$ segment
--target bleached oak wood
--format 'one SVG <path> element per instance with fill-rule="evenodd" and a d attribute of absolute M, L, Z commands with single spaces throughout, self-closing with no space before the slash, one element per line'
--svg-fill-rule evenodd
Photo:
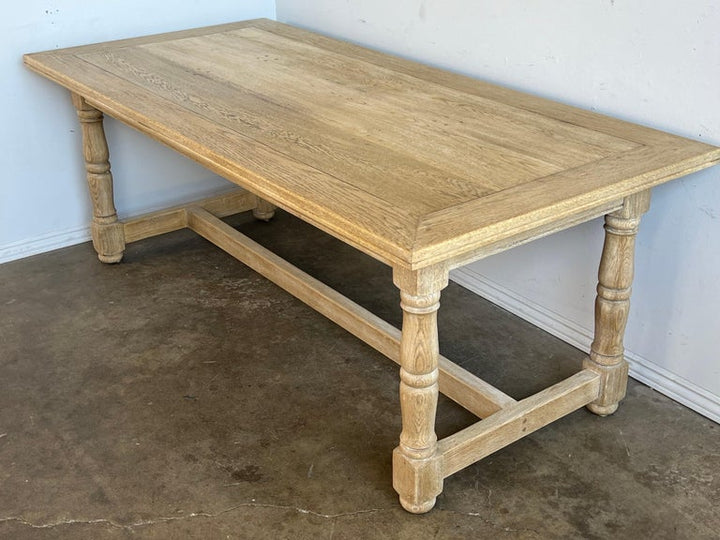
<path fill-rule="evenodd" d="M 452 269 L 457 268 L 464 265 L 493 255 L 563 230 L 599 217 L 622 207 L 622 201 L 613 201 L 608 204 L 577 215 L 572 218 L 562 220 L 558 222 L 540 223 L 528 229 L 497 241 L 488 243 L 482 247 L 452 258 L 448 259 L 447 264 Z"/>
<path fill-rule="evenodd" d="M 588 405 L 588 409 L 597 414 L 603 416 L 614 413 L 619 403 L 625 396 L 628 376 L 628 364 L 624 357 L 623 337 L 629 313 L 631 290 L 634 272 L 634 262 L 635 240 L 641 217 L 650 207 L 650 191 L 645 191 L 626 198 L 622 208 L 607 215 L 605 219 L 605 240 L 600 264 L 595 309 L 595 334 L 589 357 L 584 362 L 583 367 L 601 374 L 602 389 L 598 399 Z"/>
<path fill-rule="evenodd" d="M 70 90 L 82 124 L 84 153 L 93 206 L 93 240 L 102 261 L 119 262 L 125 243 L 187 226 L 235 256 L 401 365 L 400 397 L 403 428 L 393 459 L 393 483 L 405 508 L 414 513 L 430 510 L 446 476 L 584 404 L 597 414 L 610 414 L 624 394 L 628 374 L 622 348 L 632 277 L 634 237 L 653 186 L 720 162 L 719 148 L 447 72 L 267 20 L 258 20 L 25 55 L 25 65 Z M 599 275 L 595 340 L 582 372 L 538 394 L 518 402 L 439 355 L 436 313 L 448 270 L 602 215 L 606 215 L 606 238 Z M 398 330 L 250 240 L 215 217 L 250 209 L 257 219 L 269 220 L 278 206 L 391 266 L 402 299 L 403 331 Z M 110 115 L 174 149 L 249 191 L 118 222 L 112 198 L 112 179 L 101 114 Z M 438 443 L 433 426 L 439 390 L 484 420 Z"/>
<path fill-rule="evenodd" d="M 256 204 L 253 210 L 253 216 L 257 219 L 263 221 L 270 221 L 273 217 L 275 213 L 276 206 L 263 199 L 259 197 L 256 197 Z"/>
<path fill-rule="evenodd" d="M 491 385 L 475 375 L 440 355 L 439 360 L 439 391 L 480 418 L 484 418 L 507 406 L 514 404 L 516 400 Z M 399 356 L 390 358 L 399 363 Z M 400 336 L 398 332 L 396 339 L 399 345 Z"/>
<path fill-rule="evenodd" d="M 398 364 L 400 363 L 400 350 L 401 334 L 400 330 L 353 302 L 323 283 L 302 271 L 223 222 L 202 208 L 189 206 L 187 210 L 187 226 L 202 236 L 328 318 Z M 442 393 L 479 417 L 484 418 L 517 401 L 446 358 L 439 356 L 439 388 Z"/>
<path fill-rule="evenodd" d="M 437 453 L 437 438 L 435 432 L 435 419 L 439 388 L 438 384 L 439 372 L 438 366 L 439 354 L 437 318 L 441 290 L 448 285 L 448 270 L 446 266 L 437 265 L 414 271 L 399 269 L 394 269 L 393 280 L 400 290 L 401 306 L 403 313 L 402 333 L 400 351 L 400 385 L 399 389 L 402 423 L 399 446 L 393 451 L 393 486 L 398 494 L 401 505 L 411 513 L 424 513 L 433 508 L 437 497 L 442 491 L 441 465 Z"/>
<path fill-rule="evenodd" d="M 146 238 L 181 229 L 187 227 L 186 207 L 191 206 L 203 208 L 215 216 L 220 218 L 246 211 L 255 209 L 257 205 L 257 198 L 252 194 L 240 188 L 228 193 L 225 193 L 189 203 L 142 215 L 123 221 L 125 243 L 130 243 Z"/>
<path fill-rule="evenodd" d="M 438 452 L 442 460 L 442 476 L 447 477 L 496 451 L 596 399 L 601 385 L 600 377 L 596 372 L 585 369 L 565 380 L 502 410 L 457 433 L 439 441 Z"/>
<path fill-rule="evenodd" d="M 70 95 L 81 125 L 83 152 L 87 178 L 93 213 L 91 225 L 91 233 L 94 247 L 98 255 L 99 260 L 105 263 L 117 263 L 121 261 L 125 247 L 122 224 L 119 223 L 113 197 L 113 180 L 109 160 L 109 151 L 103 127 L 103 113 L 90 105 L 80 96 L 74 93 Z"/>
<path fill-rule="evenodd" d="M 232 181 L 386 263 L 416 269 L 453 260 L 465 262 L 545 233 L 567 227 L 609 208 L 627 196 L 720 161 L 720 150 L 714 147 L 367 50 L 272 21 L 259 20 L 177 34 L 25 55 L 26 65 L 83 96 L 89 104 L 167 144 Z"/>

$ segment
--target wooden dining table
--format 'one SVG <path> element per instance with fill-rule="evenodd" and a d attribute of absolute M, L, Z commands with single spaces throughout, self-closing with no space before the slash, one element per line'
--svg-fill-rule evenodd
<path fill-rule="evenodd" d="M 120 263 L 126 244 L 185 227 L 195 231 L 401 365 L 399 395 L 402 429 L 393 456 L 393 485 L 405 510 L 419 514 L 432 509 L 447 477 L 582 406 L 601 416 L 613 413 L 625 394 L 628 371 L 622 348 L 633 276 L 634 243 L 641 215 L 648 210 L 652 187 L 720 162 L 719 148 L 400 58 L 269 20 L 250 21 L 24 55 L 25 65 L 69 90 L 82 128 L 84 158 L 93 210 L 92 239 L 101 262 Z M 519 401 L 439 354 L 437 320 L 440 296 L 452 269 L 604 215 L 605 231 L 595 306 L 595 333 L 591 351 L 575 375 Z M 260 220 L 270 220 L 278 206 L 391 267 L 403 314 L 401 331 L 300 270 L 229 226 L 220 218 L 249 210 Z M 161 142 L 240 187 L 221 195 L 121 221 L 117 217 L 103 115 L 108 115 Z M 479 417 L 476 423 L 439 441 L 434 432 L 439 391 Z"/>

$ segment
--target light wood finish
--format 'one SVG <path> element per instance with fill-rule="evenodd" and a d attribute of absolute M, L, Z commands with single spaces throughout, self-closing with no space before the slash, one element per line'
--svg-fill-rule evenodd
<path fill-rule="evenodd" d="M 567 379 L 517 403 L 461 431 L 438 442 L 438 452 L 442 460 L 442 476 L 447 477 L 498 450 L 596 399 L 599 391 L 601 377 L 593 371 L 583 370 Z"/>
<path fill-rule="evenodd" d="M 389 264 L 415 269 L 466 257 L 519 236 L 527 240 L 570 225 L 634 193 L 720 161 L 717 148 L 409 62 L 270 21 L 261 20 L 170 35 L 26 55 L 25 62 L 30 67 L 85 97 L 88 103 L 163 142 L 254 193 Z"/>
<path fill-rule="evenodd" d="M 628 374 L 628 365 L 624 357 L 623 337 L 629 313 L 631 290 L 634 272 L 634 262 L 635 240 L 641 217 L 650 207 L 650 191 L 645 191 L 626 198 L 622 208 L 607 215 L 605 219 L 605 240 L 599 270 L 599 279 L 595 309 L 595 334 L 589 357 L 584 361 L 584 368 L 598 372 L 602 378 L 602 390 L 597 400 L 588 405 L 588 409 L 597 414 L 603 416 L 613 413 L 617 409 L 619 401 L 625 396 Z"/>
<path fill-rule="evenodd" d="M 98 255 L 99 260 L 105 263 L 117 263 L 121 261 L 125 247 L 122 224 L 118 220 L 113 198 L 113 182 L 109 159 L 109 151 L 103 127 L 103 113 L 90 105 L 79 94 L 70 94 L 81 125 L 83 150 L 87 179 L 93 212 L 91 227 L 91 233 L 94 247 Z"/>
<path fill-rule="evenodd" d="M 439 360 L 439 391 L 480 418 L 485 418 L 512 404 L 517 403 L 514 399 L 468 371 L 440 355 Z M 397 340 L 399 345 L 400 336 L 398 335 Z M 400 363 L 398 355 L 396 362 Z"/>
<path fill-rule="evenodd" d="M 154 212 L 123 221 L 125 243 L 130 243 L 154 236 L 181 229 L 187 227 L 186 209 L 190 206 L 202 208 L 220 218 L 246 211 L 253 210 L 257 207 L 258 201 L 254 195 L 242 189 L 236 189 L 231 192 L 225 193 L 190 203 Z"/>
<path fill-rule="evenodd" d="M 400 360 L 401 331 L 345 297 L 333 289 L 302 271 L 223 222 L 206 210 L 197 206 L 188 206 L 186 210 L 187 226 L 334 322 L 398 364 Z M 439 356 L 439 388 L 442 393 L 479 417 L 484 418 L 517 401 L 446 358 Z"/>
<path fill-rule="evenodd" d="M 487 244 L 482 247 L 452 258 L 447 261 L 448 266 L 453 269 L 507 250 L 565 229 L 597 218 L 622 207 L 622 200 L 611 202 L 588 211 L 580 213 L 571 220 L 564 220 L 560 223 L 552 223 L 541 224 L 521 232 Z"/>
<path fill-rule="evenodd" d="M 276 206 L 258 197 L 256 199 L 256 205 L 253 211 L 253 216 L 257 219 L 263 221 L 270 221 L 275 214 Z"/>
<path fill-rule="evenodd" d="M 402 419 L 402 429 L 399 446 L 393 452 L 393 485 L 404 508 L 412 513 L 425 513 L 434 506 L 437 497 L 442 491 L 442 478 L 440 474 L 440 462 L 436 453 L 437 439 L 435 432 L 435 417 L 438 397 L 439 357 L 437 318 L 441 290 L 448 285 L 448 269 L 439 265 L 416 270 L 394 269 L 394 281 L 400 290 L 403 318 L 400 354 L 400 385 L 399 390 Z"/>
<path fill-rule="evenodd" d="M 624 393 L 628 372 L 621 345 L 628 312 L 635 234 L 653 186 L 720 162 L 718 148 L 380 53 L 268 20 L 258 20 L 26 55 L 25 65 L 71 90 L 82 126 L 84 152 L 93 206 L 93 240 L 102 261 L 119 262 L 125 243 L 185 227 L 193 229 L 399 364 L 402 432 L 393 456 L 393 484 L 405 509 L 417 513 L 430 511 L 446 477 L 569 412 L 586 405 L 597 414 L 613 413 Z M 606 239 L 599 273 L 595 340 L 582 372 L 519 402 L 438 354 L 437 309 L 450 269 L 603 215 L 606 219 Z M 269 220 L 279 206 L 390 266 L 401 297 L 402 332 L 265 249 L 218 219 L 234 212 L 251 210 L 257 219 Z M 112 116 L 185 155 L 246 190 L 119 222 L 112 199 L 112 181 L 101 113 Z M 434 429 L 438 392 L 443 393 L 483 419 L 438 443 Z"/>

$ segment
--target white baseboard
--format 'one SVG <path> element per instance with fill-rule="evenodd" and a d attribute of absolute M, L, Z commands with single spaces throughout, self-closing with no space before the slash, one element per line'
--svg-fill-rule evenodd
<path fill-rule="evenodd" d="M 451 272 L 452 280 L 473 292 L 555 336 L 585 352 L 589 352 L 592 336 L 592 331 L 579 325 L 557 313 L 547 309 L 496 283 L 468 267 L 464 267 Z M 626 358 L 630 366 L 630 375 L 637 380 L 714 421 L 720 423 L 720 396 L 715 395 L 691 382 L 680 377 L 631 351 L 626 350 Z"/>
<path fill-rule="evenodd" d="M 0 245 L 0 264 L 74 245 L 91 240 L 90 226 L 86 225 L 57 232 L 53 232 L 2 245 Z M 161 203 L 128 214 L 118 213 L 121 220 L 133 217 L 165 208 L 217 195 L 235 190 L 236 186 L 229 187 L 223 186 L 201 191 L 193 192 L 177 198 L 168 198 Z"/>
<path fill-rule="evenodd" d="M 54 232 L 45 234 L 0 246 L 0 264 L 54 250 L 84 242 L 91 239 L 90 230 L 89 226 L 82 226 L 58 232 Z"/>

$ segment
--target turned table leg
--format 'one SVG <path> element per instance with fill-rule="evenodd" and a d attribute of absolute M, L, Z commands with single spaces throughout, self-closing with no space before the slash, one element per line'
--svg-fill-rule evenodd
<path fill-rule="evenodd" d="M 393 452 L 393 486 L 398 493 L 402 507 L 413 513 L 425 513 L 435 505 L 436 496 L 441 493 L 443 479 L 435 431 L 435 419 L 438 396 L 438 363 L 439 355 L 437 325 L 440 292 L 448 283 L 447 269 L 430 267 L 416 271 L 394 269 L 394 281 L 401 291 L 401 305 L 403 312 L 403 321 L 400 354 L 400 400 L 402 420 L 402 429 L 399 446 Z"/>
<path fill-rule="evenodd" d="M 634 256 L 635 240 L 641 216 L 649 209 L 650 191 L 645 191 L 626 198 L 623 207 L 605 217 L 605 241 L 600 264 L 595 309 L 595 333 L 589 357 L 584 362 L 583 367 L 601 374 L 601 388 L 599 398 L 586 407 L 594 413 L 603 416 L 611 414 L 617 409 L 619 402 L 625 397 L 628 374 L 628 365 L 624 357 L 623 339 L 628 316 L 634 268 Z"/>
<path fill-rule="evenodd" d="M 274 217 L 276 206 L 269 202 L 257 196 L 257 205 L 252 211 L 255 218 L 262 221 L 270 221 Z"/>
<path fill-rule="evenodd" d="M 113 182 L 109 159 L 109 152 L 103 126 L 103 113 L 87 103 L 83 97 L 73 93 L 72 100 L 77 112 L 81 124 L 84 156 L 87 179 L 93 210 L 91 229 L 93 244 L 100 260 L 105 263 L 118 263 L 122 258 L 125 245 L 123 227 L 118 219 L 113 199 Z"/>

